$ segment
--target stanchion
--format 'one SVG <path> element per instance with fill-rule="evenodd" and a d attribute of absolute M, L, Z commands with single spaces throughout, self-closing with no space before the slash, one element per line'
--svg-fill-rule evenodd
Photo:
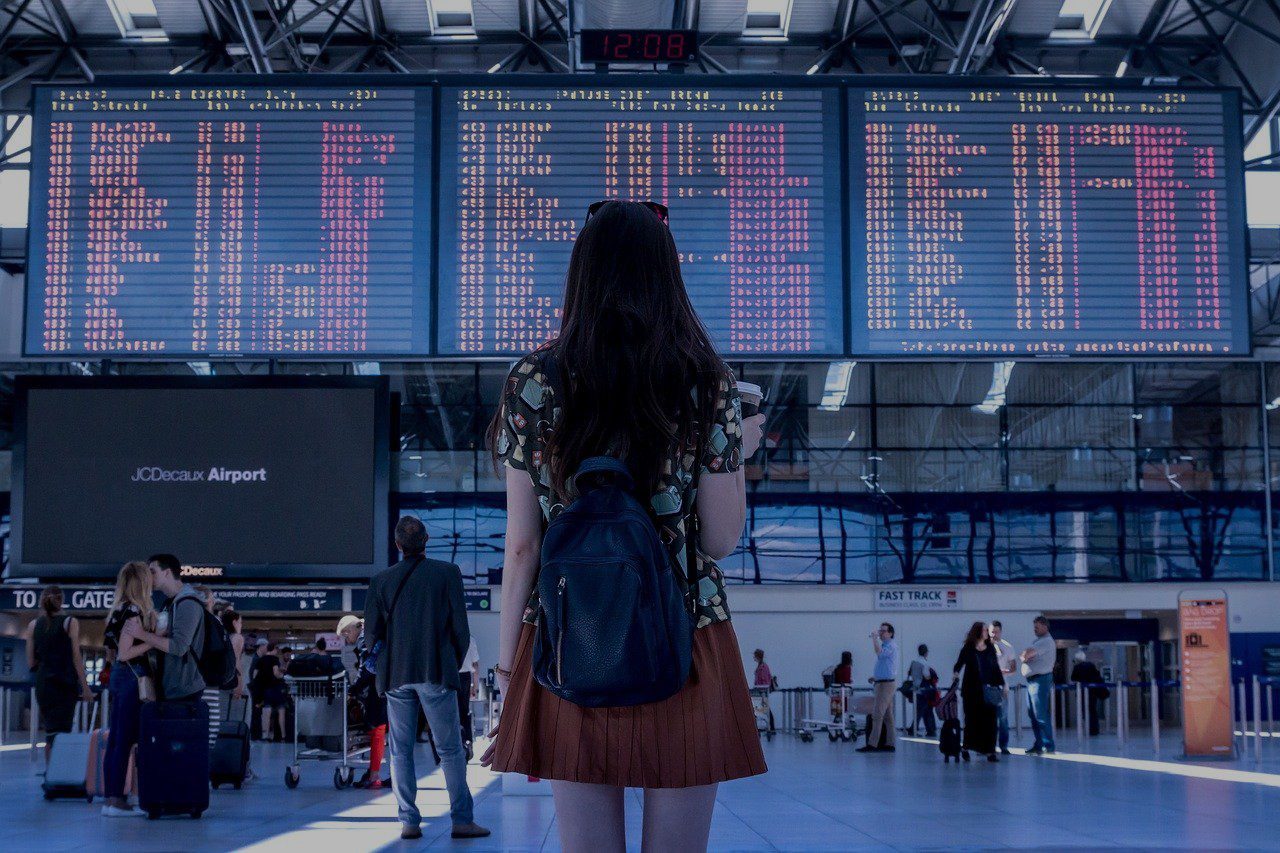
<path fill-rule="evenodd" d="M 1237 684 L 1237 706 L 1238 710 L 1237 714 L 1239 721 L 1242 743 L 1241 749 L 1243 757 L 1247 758 L 1249 750 L 1248 728 L 1247 717 L 1246 686 L 1245 679 L 1241 678 Z"/>
<path fill-rule="evenodd" d="M 1261 765 L 1262 730 L 1261 689 L 1259 677 L 1254 675 L 1252 692 L 1254 716 L 1254 754 L 1255 764 Z"/>
<path fill-rule="evenodd" d="M 1161 750 L 1161 742 L 1159 702 L 1159 686 L 1157 681 L 1153 680 L 1150 683 L 1150 714 L 1153 748 L 1154 757 L 1159 758 Z"/>
<path fill-rule="evenodd" d="M 1022 737 L 1023 727 L 1022 714 L 1025 702 L 1022 699 L 1021 694 L 1024 688 L 1024 685 L 1016 685 L 1013 691 L 1012 690 L 1015 718 L 1015 729 L 1020 739 Z"/>
<path fill-rule="evenodd" d="M 30 747 L 30 755 L 32 762 L 36 761 L 37 755 L 37 733 L 39 726 L 39 706 L 35 688 L 33 685 L 30 690 L 30 704 L 29 725 Z"/>
<path fill-rule="evenodd" d="M 1274 677 L 1267 679 L 1266 705 L 1267 709 L 1268 735 L 1274 740 L 1275 733 L 1274 730 L 1273 699 Z"/>
<path fill-rule="evenodd" d="M 1122 681 L 1116 681 L 1116 735 L 1120 740 L 1120 751 L 1125 752 L 1129 747 L 1129 686 Z"/>
<path fill-rule="evenodd" d="M 1075 708 L 1075 724 L 1079 748 L 1083 751 L 1086 733 L 1085 726 L 1087 714 L 1083 700 L 1084 690 L 1082 683 L 1076 682 L 1074 694 Z"/>

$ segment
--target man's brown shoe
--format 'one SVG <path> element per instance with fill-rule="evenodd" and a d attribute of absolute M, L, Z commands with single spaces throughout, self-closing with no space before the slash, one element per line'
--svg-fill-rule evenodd
<path fill-rule="evenodd" d="M 488 836 L 492 833 L 490 830 L 474 823 L 467 824 L 455 824 L 452 829 L 451 837 L 455 839 L 482 838 Z"/>

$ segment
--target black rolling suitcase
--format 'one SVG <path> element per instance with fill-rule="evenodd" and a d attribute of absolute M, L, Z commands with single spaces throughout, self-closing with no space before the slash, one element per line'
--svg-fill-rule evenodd
<path fill-rule="evenodd" d="M 962 732 L 959 720 L 953 718 L 943 721 L 939 739 L 939 750 L 944 756 L 944 763 L 948 763 L 953 758 L 960 760 L 962 749 Z"/>
<path fill-rule="evenodd" d="M 231 784 L 236 790 L 240 789 L 246 777 L 249 760 L 250 745 L 248 724 L 241 721 L 225 721 L 220 724 L 218 735 L 210 754 L 210 781 L 214 790 L 223 784 Z"/>
<path fill-rule="evenodd" d="M 137 748 L 137 774 L 139 806 L 152 820 L 164 815 L 186 814 L 198 819 L 208 807 L 210 770 L 208 706 L 202 701 L 191 702 L 149 702 L 142 705 L 139 742 Z"/>

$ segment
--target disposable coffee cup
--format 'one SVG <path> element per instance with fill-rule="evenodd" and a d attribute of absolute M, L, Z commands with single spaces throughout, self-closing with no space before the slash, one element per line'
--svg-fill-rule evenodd
<path fill-rule="evenodd" d="M 759 413 L 764 397 L 763 389 L 758 385 L 746 382 L 738 382 L 737 387 L 741 400 L 741 411 L 744 418 L 753 416 Z"/>

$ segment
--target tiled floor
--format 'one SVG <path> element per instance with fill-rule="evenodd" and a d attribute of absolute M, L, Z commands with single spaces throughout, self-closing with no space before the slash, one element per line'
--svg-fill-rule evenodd
<path fill-rule="evenodd" d="M 785 736 L 766 746 L 770 774 L 721 786 L 713 823 L 713 849 L 721 851 L 982 848 L 1280 849 L 1274 816 L 1280 812 L 1280 776 L 1256 772 L 1251 761 L 1201 767 L 1173 761 L 1119 760 L 1068 751 L 1054 759 L 1013 756 L 998 764 L 943 765 L 932 743 L 902 742 L 896 755 L 857 755 L 849 744 L 803 743 Z M 0 747 L 0 835 L 9 850 L 218 851 L 360 851 L 389 849 L 554 850 L 558 847 L 550 798 L 502 797 L 499 779 L 474 764 L 469 774 L 477 799 L 477 819 L 495 830 L 486 841 L 454 842 L 448 838 L 447 803 L 439 773 L 424 775 L 420 800 L 426 819 L 424 842 L 400 843 L 390 792 L 334 791 L 328 765 L 304 764 L 300 788 L 288 791 L 283 784 L 284 748 L 255 745 L 254 763 L 263 776 L 240 791 L 214 791 L 210 810 L 203 819 L 107 820 L 83 802 L 45 803 L 40 796 L 35 765 L 24 748 Z M 629 804 L 628 822 L 638 850 L 639 794 Z"/>

